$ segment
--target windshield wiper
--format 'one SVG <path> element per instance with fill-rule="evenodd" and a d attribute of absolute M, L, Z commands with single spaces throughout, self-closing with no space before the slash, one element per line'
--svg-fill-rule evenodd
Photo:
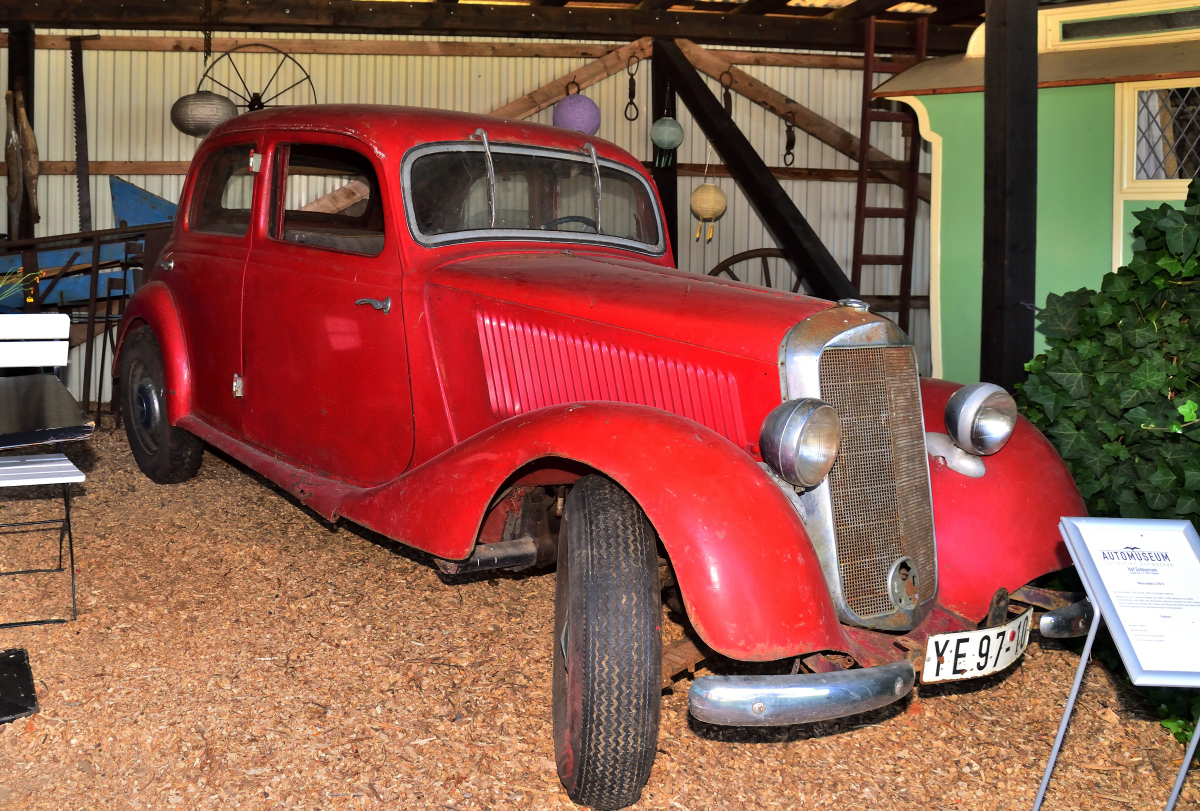
<path fill-rule="evenodd" d="M 594 173 L 595 211 L 595 225 L 597 235 L 602 234 L 601 221 L 601 211 L 602 191 L 600 171 L 596 152 L 592 144 L 589 142 L 584 144 L 584 149 L 590 152 Z"/>
<path fill-rule="evenodd" d="M 473 135 L 482 139 L 486 161 L 488 184 L 489 218 L 489 229 L 495 229 L 496 211 L 496 185 L 493 159 L 487 134 L 483 128 L 478 128 Z M 593 160 L 595 160 L 594 149 L 593 151 Z M 599 177 L 597 168 L 597 182 Z"/>

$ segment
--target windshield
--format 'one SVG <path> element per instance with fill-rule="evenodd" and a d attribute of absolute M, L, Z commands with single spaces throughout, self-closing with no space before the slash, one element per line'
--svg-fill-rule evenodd
<path fill-rule="evenodd" d="M 405 193 L 411 225 L 420 242 L 430 244 L 474 238 L 483 239 L 510 238 L 561 239 L 624 243 L 643 250 L 663 249 L 656 204 L 645 180 L 614 162 L 593 159 L 591 154 L 515 148 L 504 145 L 491 145 L 488 151 L 479 142 L 426 147 L 410 157 L 405 166 Z"/>

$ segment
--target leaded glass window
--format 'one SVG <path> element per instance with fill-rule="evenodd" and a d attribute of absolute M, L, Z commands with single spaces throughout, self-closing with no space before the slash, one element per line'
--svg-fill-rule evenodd
<path fill-rule="evenodd" d="M 1140 90 L 1137 94 L 1137 129 L 1135 163 L 1135 180 L 1161 180 L 1190 179 L 1200 174 L 1200 87 L 1179 87 L 1181 88 Z"/>

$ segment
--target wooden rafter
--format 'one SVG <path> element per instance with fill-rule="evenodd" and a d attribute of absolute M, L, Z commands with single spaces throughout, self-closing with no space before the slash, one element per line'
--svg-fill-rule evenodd
<path fill-rule="evenodd" d="M 717 51 L 706 50 L 687 40 L 677 40 L 678 45 L 691 64 L 703 73 L 719 81 L 724 74 L 729 73 L 732 91 L 736 92 L 783 119 L 792 121 L 795 126 L 844 155 L 857 160 L 860 140 L 851 133 L 732 65 L 721 57 Z M 908 172 L 897 168 L 880 169 L 880 174 L 902 187 L 906 184 Z M 923 179 L 918 182 L 918 196 L 926 202 L 930 199 L 931 189 L 929 181 Z M 889 155 L 873 147 L 869 154 L 872 161 L 895 161 Z"/>
<path fill-rule="evenodd" d="M 969 21 L 979 18 L 984 14 L 985 0 L 948 0 L 938 4 L 937 9 L 930 18 L 930 22 L 935 25 L 952 24 Z"/>
<path fill-rule="evenodd" d="M 897 4 L 897 0 L 855 0 L 836 9 L 825 15 L 827 19 L 848 21 L 864 19 L 885 11 L 892 6 Z"/>
<path fill-rule="evenodd" d="M 674 4 L 674 0 L 641 0 L 634 9 L 637 11 L 657 11 L 669 8 Z"/>
<path fill-rule="evenodd" d="M 626 68 L 631 58 L 636 56 L 640 61 L 648 58 L 652 52 L 652 38 L 646 37 L 615 50 L 603 57 L 587 64 L 493 111 L 491 115 L 502 118 L 523 119 L 551 106 L 567 95 L 567 87 L 572 82 L 577 83 L 582 90 Z"/>
<path fill-rule="evenodd" d="M 763 15 L 775 12 L 787 6 L 789 0 L 746 0 L 746 2 L 740 3 L 733 13 L 747 15 Z"/>
<path fill-rule="evenodd" d="M 342 39 L 229 37 L 212 37 L 211 49 L 216 54 L 236 47 L 264 45 L 292 54 L 474 57 L 577 58 L 597 58 L 615 49 L 617 45 L 581 43 L 482 42 Z M 85 40 L 81 43 L 83 50 L 143 52 L 203 53 L 203 37 L 101 35 L 97 38 Z M 64 35 L 36 35 L 35 43 L 36 50 L 68 50 L 70 37 Z M 0 48 L 7 47 L 7 34 L 0 34 Z"/>
<path fill-rule="evenodd" d="M 763 19 L 755 15 L 717 15 L 698 12 L 602 8 L 422 2 L 362 2 L 352 0 L 197 0 L 40 0 L 36 3 L 0 0 L 0 27 L 24 24 L 48 28 L 171 30 L 254 31 L 390 34 L 557 37 L 587 40 L 621 39 L 646 36 L 685 37 L 695 42 L 842 51 L 859 47 L 860 31 L 835 20 L 794 16 Z M 934 25 L 929 32 L 929 47 L 932 53 L 962 53 L 972 31 Z M 879 23 L 877 37 L 881 50 L 911 50 L 914 41 L 911 26 L 898 22 Z"/>
<path fill-rule="evenodd" d="M 241 46 L 267 45 L 290 54 L 421 56 L 441 57 L 552 58 L 599 58 L 621 46 L 607 43 L 563 43 L 468 41 L 435 41 L 235 37 L 212 37 L 212 52 L 222 52 Z M 783 51 L 721 50 L 721 56 L 732 64 L 827 69 L 862 70 L 862 59 L 857 57 Z M 203 53 L 203 37 L 101 35 L 81 42 L 82 50 L 136 52 Z M 36 35 L 35 50 L 68 50 L 70 38 L 65 35 Z M 0 49 L 7 47 L 9 35 L 0 33 Z"/>

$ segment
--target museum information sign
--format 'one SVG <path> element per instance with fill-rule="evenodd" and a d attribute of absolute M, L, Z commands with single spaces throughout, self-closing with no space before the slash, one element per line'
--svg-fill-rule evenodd
<path fill-rule="evenodd" d="M 1182 521 L 1068 518 L 1062 521 L 1062 531 L 1088 592 L 1106 622 L 1133 682 L 1137 685 L 1200 687 L 1200 552 L 1200 540 L 1191 522 Z"/>
<path fill-rule="evenodd" d="M 1061 518 L 1060 531 L 1079 572 L 1095 612 L 1054 745 L 1032 809 L 1040 810 L 1068 725 L 1101 619 L 1106 623 L 1133 683 L 1140 686 L 1168 686 L 1200 688 L 1200 559 L 1200 538 L 1190 521 L 1088 518 Z M 1200 737 L 1194 731 L 1165 809 L 1171 811 L 1178 800 Z"/>

